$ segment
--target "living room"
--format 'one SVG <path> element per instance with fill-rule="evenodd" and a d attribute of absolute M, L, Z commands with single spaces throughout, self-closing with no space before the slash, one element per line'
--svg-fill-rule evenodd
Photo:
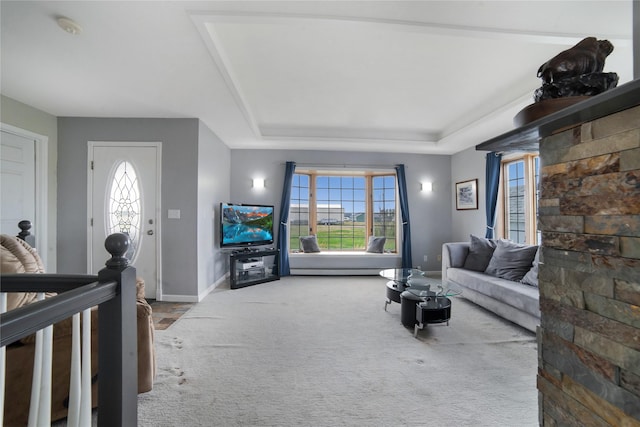
<path fill-rule="evenodd" d="M 190 119 L 186 110 L 173 119 L 168 111 L 138 113 L 117 107 L 122 101 L 109 99 L 116 89 L 103 93 L 101 103 L 83 102 L 75 115 L 59 107 L 61 84 L 26 88 L 22 72 L 3 72 L 2 123 L 47 137 L 47 171 L 44 210 L 47 221 L 34 229 L 46 230 L 46 250 L 41 251 L 49 272 L 84 272 L 89 262 L 85 248 L 88 238 L 86 226 L 89 200 L 87 162 L 90 141 L 162 142 L 161 186 L 159 228 L 154 230 L 162 245 L 158 291 L 165 300 L 198 301 L 222 282 L 228 270 L 227 255 L 218 249 L 217 211 L 220 202 L 280 204 L 285 161 L 338 167 L 368 165 L 391 168 L 396 164 L 406 164 L 410 217 L 426 219 L 412 222 L 413 264 L 431 272 L 440 270 L 439 249 L 444 242 L 467 240 L 470 233 L 482 235 L 486 230 L 484 152 L 475 150 L 476 144 L 511 129 L 514 113 L 531 102 L 532 92 L 540 83 L 534 72 L 538 65 L 561 49 L 553 38 L 525 38 L 524 49 L 535 43 L 539 59 L 526 59 L 531 69 L 515 71 L 514 61 L 503 61 L 501 52 L 487 51 L 481 65 L 500 68 L 495 84 L 517 85 L 488 100 L 475 93 L 473 110 L 447 115 L 461 122 L 445 124 L 450 128 L 431 132 L 422 125 L 422 135 L 391 131 L 388 127 L 417 127 L 421 119 L 411 124 L 401 116 L 397 124 L 386 122 L 385 128 L 374 122 L 383 112 L 370 113 L 368 121 L 355 121 L 357 130 L 341 117 L 343 138 L 333 136 L 339 123 L 328 113 L 323 136 L 308 126 L 308 134 L 298 138 L 281 133 L 277 137 L 270 134 L 277 130 L 268 122 L 261 123 L 251 116 L 278 108 L 293 115 L 287 100 L 296 94 L 284 93 L 278 105 L 258 99 L 233 99 L 257 79 L 253 74 L 239 83 L 216 79 L 206 88 L 207 98 L 218 98 L 219 108 L 234 113 L 228 117 L 209 109 Z M 87 31 L 74 35 L 63 32 L 49 15 L 72 12 L 55 11 L 55 2 L 42 11 L 38 2 L 9 2 L 3 4 L 5 24 L 3 63 L 19 64 L 31 49 L 30 57 L 39 54 L 44 44 L 35 45 L 20 33 L 26 26 L 14 29 L 15 23 L 27 17 L 34 26 L 47 30 L 37 37 L 54 37 L 61 56 L 70 43 L 84 40 Z M 224 13 L 217 11 L 218 2 L 209 3 L 212 12 L 202 12 L 203 2 L 195 3 L 202 9 L 192 9 L 188 3 L 161 10 L 165 26 L 178 26 L 202 44 L 198 29 L 225 21 L 220 15 L 235 14 L 233 20 L 253 31 L 252 18 L 243 23 L 245 11 L 231 7 Z M 192 46 L 196 53 L 172 46 L 188 68 L 205 69 L 213 73 L 247 72 L 242 63 L 233 62 L 235 68 L 219 63 L 205 37 L 205 46 Z M 378 13 L 383 32 L 376 36 L 404 37 L 405 26 L 386 28 L 385 14 L 442 13 L 445 24 L 448 11 L 462 11 L 463 3 L 450 9 L 440 4 L 414 4 L 398 9 L 384 3 L 368 13 Z M 632 80 L 631 43 L 623 37 L 607 60 L 607 67 L 619 73 L 621 83 Z M 455 210 L 454 183 L 478 178 L 478 210 Z M 518 17 L 545 15 L 535 4 L 491 4 L 477 10 L 488 15 L 497 8 Z M 630 11 L 627 1 L 597 9 L 598 16 L 610 12 L 612 19 L 589 22 L 587 26 L 606 35 L 607 24 Z M 429 92 L 436 89 L 425 83 L 411 87 L 432 104 L 410 101 L 420 108 L 410 115 L 432 119 L 438 108 Z M 577 17 L 562 24 L 576 32 L 596 12 L 560 3 Z M 467 34 L 464 13 L 450 23 L 447 31 L 473 38 L 483 33 Z M 320 13 L 324 7 L 311 2 L 305 6 L 289 4 L 284 12 Z M 101 25 L 101 13 L 116 13 L 109 8 L 93 10 L 84 6 L 77 10 Z M 454 96 L 448 101 L 462 106 L 478 84 L 464 83 L 469 95 Z M 249 14 L 278 14 L 278 8 L 267 2 Z M 129 52 L 114 50 L 124 42 L 101 47 L 110 54 L 139 56 L 136 50 Z M 33 70 L 33 82 L 44 82 L 53 72 Z M 259 192 L 251 187 L 252 178 L 265 178 L 265 188 Z M 153 87 L 138 81 L 141 102 Z M 182 87 L 166 79 L 167 93 L 180 93 Z M 47 67 L 64 73 L 65 67 L 53 57 Z M 341 102 L 355 103 L 353 99 L 375 89 L 369 86 Z M 344 13 L 355 14 L 363 9 L 346 1 Z M 536 23 L 552 34 L 559 31 L 558 24 Z M 259 126 L 257 139 L 245 134 L 256 122 Z M 416 65 L 423 72 L 433 66 L 422 58 Z M 34 96 L 51 92 L 38 109 Z M 420 42 L 416 48 L 426 49 L 425 40 L 409 38 L 402 42 Z M 430 182 L 434 191 L 420 192 L 422 182 Z M 168 210 L 181 211 L 180 219 L 168 218 Z M 243 115 L 248 117 L 241 132 L 230 133 L 244 120 Z M 481 78 L 485 81 L 496 72 L 484 70 Z M 315 110 L 315 116 L 305 116 L 304 120 L 317 122 L 320 118 Z M 423 29 L 427 35 L 436 30 L 429 23 Z M 493 30 L 487 30 L 483 37 L 499 37 Z M 301 128 L 299 123 L 291 119 L 289 129 Z M 178 273 L 172 265 L 191 266 Z M 133 8 L 131 13 L 145 14 L 144 8 Z M 77 66 L 77 78 L 88 79 Z M 153 58 L 153 67 L 158 68 L 162 59 Z M 174 23 L 176 12 L 187 13 Z M 109 114 L 105 114 L 107 102 L 113 102 Z M 489 86 L 482 95 L 496 92 Z M 150 66 L 139 64 L 143 74 Z M 624 37 L 630 37 L 631 21 Z M 574 39 L 566 38 L 564 42 L 570 46 Z M 397 114 L 386 107 L 384 114 Z M 226 50 L 234 47 L 230 38 Z M 14 8 L 17 18 L 10 22 Z M 119 84 L 132 84 L 117 78 Z M 222 26 L 219 31 L 236 28 Z M 286 63 L 294 67 L 295 58 Z M 382 91 L 381 100 L 389 93 Z"/>
<path fill-rule="evenodd" d="M 262 145 L 241 143 L 252 138 L 237 138 L 240 142 L 233 144 L 220 136 L 226 133 L 212 124 L 220 121 L 168 109 L 148 115 L 125 109 L 118 113 L 101 114 L 99 105 L 88 114 L 68 113 L 64 108 L 52 109 L 57 93 L 39 103 L 17 84 L 14 72 L 8 84 L 3 77 L 1 124 L 46 137 L 48 188 L 46 192 L 46 249 L 42 250 L 49 271 L 73 273 L 86 271 L 89 262 L 86 248 L 88 239 L 87 214 L 89 199 L 87 165 L 90 141 L 162 142 L 161 195 L 161 260 L 162 279 L 158 289 L 161 298 L 170 301 L 199 302 L 218 287 L 224 286 L 229 267 L 228 255 L 217 246 L 220 201 L 279 205 L 283 183 L 285 161 L 293 161 L 299 164 L 359 168 L 379 167 L 390 169 L 397 164 L 405 164 L 411 217 L 413 264 L 427 271 L 439 271 L 441 247 L 444 242 L 468 240 L 470 234 L 483 235 L 486 228 L 485 205 L 485 152 L 476 150 L 475 145 L 512 128 L 513 111 L 531 101 L 519 99 L 520 103 L 498 111 L 491 118 L 498 123 L 497 127 L 475 122 L 449 133 L 441 142 L 403 149 L 399 142 L 393 149 L 381 148 L 382 144 L 394 145 L 393 138 L 382 142 L 373 138 L 366 140 L 364 150 L 324 135 L 325 139 L 309 134 L 297 141 L 293 136 L 274 138 L 267 133 L 278 129 L 264 125 Z M 478 178 L 478 210 L 455 210 L 455 183 Z M 536 87 L 535 67 L 563 47 L 555 44 L 528 73 L 531 90 Z M 631 68 L 614 69 L 622 76 L 621 83 L 632 80 Z M 306 149 L 301 140 L 321 140 L 321 148 Z M 630 43 L 616 45 L 616 54 L 631 52 Z M 238 107 L 228 102 L 229 94 L 223 89 L 226 103 L 215 112 Z M 254 178 L 265 179 L 264 190 L 251 187 Z M 433 192 L 421 192 L 421 183 L 432 182 Z M 49 2 L 47 11 L 63 14 L 67 12 L 53 10 L 56 4 Z M 3 2 L 3 28 L 9 9 Z M 169 218 L 169 210 L 179 212 L 179 218 Z M 435 152 L 450 143 L 450 152 Z M 216 70 L 212 61 L 205 69 Z M 465 142 L 450 142 L 457 138 Z"/>

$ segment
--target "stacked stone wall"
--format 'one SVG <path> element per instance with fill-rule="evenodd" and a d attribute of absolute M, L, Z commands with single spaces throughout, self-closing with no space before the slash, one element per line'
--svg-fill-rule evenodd
<path fill-rule="evenodd" d="M 572 426 L 640 426 L 640 106 L 559 132 L 540 141 L 541 175 L 538 225 L 542 233 L 542 262 L 539 272 L 541 326 L 538 332 L 539 362 L 537 384 L 540 395 L 540 424 L 547 426 L 565 425 Z"/>

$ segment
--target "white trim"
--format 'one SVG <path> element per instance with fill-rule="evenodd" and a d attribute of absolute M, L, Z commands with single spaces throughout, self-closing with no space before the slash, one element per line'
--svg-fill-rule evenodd
<path fill-rule="evenodd" d="M 87 255 L 86 260 L 86 272 L 89 274 L 92 268 L 93 252 L 92 241 L 93 243 L 93 235 L 91 221 L 93 217 L 93 198 L 92 194 L 93 182 L 93 175 L 91 165 L 93 157 L 94 143 L 89 140 L 87 150 L 87 191 L 86 200 L 87 206 L 86 229 L 86 251 Z"/>
<path fill-rule="evenodd" d="M 406 20 L 306 13 L 259 12 L 245 11 L 213 11 L 195 10 L 188 13 L 205 44 L 236 103 L 254 134 L 259 139 L 271 142 L 270 149 L 299 149 L 300 140 L 316 142 L 335 143 L 345 151 L 345 142 L 374 144 L 407 143 L 413 145 L 395 152 L 424 152 L 424 147 L 442 147 L 446 139 L 474 127 L 485 117 L 493 117 L 506 110 L 510 111 L 514 105 L 523 106 L 522 101 L 530 99 L 530 93 L 524 94 L 514 101 L 501 105 L 482 117 L 469 117 L 470 122 L 457 123 L 437 135 L 412 129 L 391 130 L 363 130 L 289 126 L 260 124 L 252 110 L 215 28 L 216 24 L 223 23 L 239 24 L 266 23 L 275 25 L 302 22 L 343 21 L 355 25 L 370 27 L 382 27 L 392 31 L 468 37 L 481 39 L 516 40 L 525 42 L 563 45 L 574 45 L 582 39 L 585 35 L 559 32 L 540 32 L 509 29 Z M 632 38 L 619 35 L 608 38 L 616 46 L 628 46 L 632 44 Z M 262 148 L 260 143 L 255 143 L 234 148 Z M 422 148 L 414 147 L 417 142 Z M 273 146 L 277 142 L 279 146 Z"/>
<path fill-rule="evenodd" d="M 321 269 L 291 268 L 289 273 L 293 276 L 315 275 L 322 276 L 339 276 L 362 275 L 367 275 L 374 276 L 378 275 L 383 268 L 365 269 Z M 441 277 L 441 270 L 435 270 L 433 271 L 424 271 L 426 277 Z"/>
<path fill-rule="evenodd" d="M 519 40 L 534 43 L 542 43 L 562 45 L 572 45 L 580 41 L 585 35 L 573 33 L 529 31 L 504 28 L 485 27 L 405 20 L 371 17 L 358 17 L 347 15 L 334 15 L 310 13 L 299 13 L 236 11 L 193 11 L 189 13 L 196 25 L 223 23 L 232 23 L 236 24 L 251 23 L 285 24 L 292 21 L 343 21 L 364 26 L 386 26 L 393 30 L 402 32 L 413 31 L 421 33 L 451 36 L 462 36 L 486 39 L 498 39 Z M 629 46 L 632 42 L 632 37 L 618 34 L 607 38 L 617 46 Z"/>
<path fill-rule="evenodd" d="M 382 268 L 368 269 L 305 269 L 303 268 L 299 269 L 291 268 L 289 273 L 293 276 L 302 276 L 306 275 L 319 276 L 338 276 L 363 275 L 374 276 L 378 275 Z"/>
<path fill-rule="evenodd" d="M 220 278 L 211 285 L 206 289 L 198 294 L 198 302 L 202 301 L 206 296 L 222 285 L 226 283 L 228 286 L 229 272 L 227 272 L 224 276 Z"/>
<path fill-rule="evenodd" d="M 238 107 L 242 113 L 253 132 L 256 137 L 260 138 L 261 134 L 257 120 L 251 110 L 233 70 L 231 64 L 221 43 L 212 25 L 209 25 L 208 19 L 209 15 L 191 14 L 191 18 L 207 47 Z"/>
<path fill-rule="evenodd" d="M 381 129 L 356 129 L 345 127 L 296 126 L 274 125 L 265 124 L 260 126 L 260 131 L 263 139 L 267 140 L 276 139 L 298 139 L 303 138 L 309 140 L 324 141 L 322 140 L 371 141 L 396 142 L 400 141 L 436 144 L 440 137 L 439 133 L 418 130 L 406 129 L 395 130 Z"/>
<path fill-rule="evenodd" d="M 55 271 L 53 267 L 48 265 L 48 226 L 47 222 L 48 214 L 48 137 L 44 135 L 39 134 L 14 126 L 3 123 L 0 123 L 0 130 L 20 136 L 34 139 L 35 143 L 35 216 L 32 224 L 34 229 L 35 243 L 39 255 L 45 267 L 45 271 Z M 18 233 L 17 223 L 16 225 L 16 233 Z"/>
<path fill-rule="evenodd" d="M 361 274 L 378 274 L 381 269 L 400 268 L 402 259 L 401 255 L 397 253 L 369 253 L 362 251 L 326 251 L 317 253 L 289 253 L 289 261 L 291 274 L 321 274 L 328 275 Z"/>
<path fill-rule="evenodd" d="M 163 300 L 161 301 L 170 302 L 177 302 L 196 303 L 200 302 L 200 300 L 198 296 L 183 295 L 163 294 Z"/>
<path fill-rule="evenodd" d="M 88 141 L 87 160 L 87 221 L 86 225 L 87 229 L 87 271 L 90 273 L 93 259 L 92 250 L 92 240 L 93 236 L 90 222 L 93 217 L 92 189 L 93 187 L 93 176 L 90 165 L 93 157 L 94 147 L 156 147 L 156 228 L 156 263 L 157 269 L 156 273 L 157 281 L 155 296 L 157 301 L 165 301 L 162 291 L 162 209 L 161 193 L 162 159 L 162 142 L 120 141 Z"/>

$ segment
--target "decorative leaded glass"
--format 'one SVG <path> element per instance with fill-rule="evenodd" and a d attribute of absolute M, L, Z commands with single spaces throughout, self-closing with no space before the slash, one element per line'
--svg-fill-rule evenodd
<path fill-rule="evenodd" d="M 125 255 L 128 260 L 132 262 L 137 252 L 139 245 L 141 234 L 140 234 L 142 222 L 142 205 L 139 184 L 136 172 L 132 164 L 126 161 L 122 161 L 116 168 L 111 185 L 111 189 L 109 193 L 108 210 L 107 214 L 108 220 L 108 227 L 107 234 L 118 233 L 123 233 L 128 235 L 130 239 L 130 247 L 128 251 Z"/>

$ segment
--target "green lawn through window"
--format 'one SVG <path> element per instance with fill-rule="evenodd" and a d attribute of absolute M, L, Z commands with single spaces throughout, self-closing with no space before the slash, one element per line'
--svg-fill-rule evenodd
<path fill-rule="evenodd" d="M 318 244 L 321 250 L 336 251 L 344 250 L 347 251 L 360 250 L 364 251 L 366 249 L 365 232 L 365 224 L 356 222 L 354 223 L 347 223 L 340 225 L 316 225 L 316 233 Z M 395 236 L 387 236 L 387 240 L 385 244 L 385 251 L 395 252 Z M 294 251 L 299 248 L 299 235 L 290 235 L 290 248 Z"/>

